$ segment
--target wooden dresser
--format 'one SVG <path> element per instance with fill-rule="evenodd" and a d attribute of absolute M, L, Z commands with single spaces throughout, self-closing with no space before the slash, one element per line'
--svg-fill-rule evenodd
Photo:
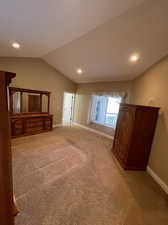
<path fill-rule="evenodd" d="M 53 123 L 53 116 L 48 114 L 42 114 L 38 113 L 40 114 L 24 114 L 12 115 L 11 118 L 11 129 L 12 137 L 16 137 L 30 135 L 44 132 L 53 130 L 52 129 Z"/>
<path fill-rule="evenodd" d="M 115 156 L 123 168 L 129 170 L 145 170 L 148 162 L 150 152 L 154 134 L 158 115 L 159 108 L 153 107 L 142 106 L 127 104 L 121 104 L 119 113 L 117 123 L 114 141 L 112 151 Z"/>
<path fill-rule="evenodd" d="M 46 91 L 27 89 L 14 87 L 10 87 L 9 90 L 10 103 L 11 135 L 13 138 L 23 136 L 37 134 L 42 132 L 51 131 L 53 126 L 53 115 L 50 114 L 50 92 Z"/>

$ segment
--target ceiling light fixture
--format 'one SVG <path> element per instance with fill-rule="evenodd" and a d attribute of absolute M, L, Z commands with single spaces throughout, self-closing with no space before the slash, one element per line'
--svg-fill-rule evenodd
<path fill-rule="evenodd" d="M 133 54 L 130 58 L 131 63 L 132 62 L 135 62 L 139 60 L 139 55 L 137 54 Z"/>
<path fill-rule="evenodd" d="M 83 73 L 82 69 L 78 69 L 77 72 L 78 74 L 82 74 Z"/>
<path fill-rule="evenodd" d="M 20 44 L 15 42 L 12 44 L 13 49 L 14 48 L 19 49 L 20 48 Z"/>

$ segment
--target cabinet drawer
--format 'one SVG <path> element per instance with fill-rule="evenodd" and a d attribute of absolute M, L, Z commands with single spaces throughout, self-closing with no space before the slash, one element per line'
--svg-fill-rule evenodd
<path fill-rule="evenodd" d="M 15 136 L 24 134 L 23 133 L 23 129 L 21 128 L 14 128 L 16 129 L 12 131 L 12 135 Z"/>
<path fill-rule="evenodd" d="M 42 120 L 40 121 L 31 122 L 27 121 L 26 124 L 27 129 L 28 128 L 39 127 L 43 126 L 43 121 Z"/>
<path fill-rule="evenodd" d="M 44 123 L 43 122 L 43 118 L 34 118 L 32 119 L 26 119 L 26 124 L 27 122 L 28 126 L 30 126 L 34 124 L 38 124 L 36 125 Z"/>
<path fill-rule="evenodd" d="M 43 126 L 35 126 L 37 127 L 32 127 L 26 128 L 26 133 L 33 133 L 37 131 L 42 131 L 43 130 Z"/>
<path fill-rule="evenodd" d="M 22 127 L 22 123 L 23 125 L 22 120 L 12 120 L 12 125 L 16 127 Z"/>

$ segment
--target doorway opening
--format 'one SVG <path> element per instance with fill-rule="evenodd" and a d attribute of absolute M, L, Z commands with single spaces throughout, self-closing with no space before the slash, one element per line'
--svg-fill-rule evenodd
<path fill-rule="evenodd" d="M 75 98 L 75 94 L 66 92 L 64 92 L 63 110 L 63 121 L 62 119 L 63 125 L 72 125 L 74 113 L 74 108 Z"/>

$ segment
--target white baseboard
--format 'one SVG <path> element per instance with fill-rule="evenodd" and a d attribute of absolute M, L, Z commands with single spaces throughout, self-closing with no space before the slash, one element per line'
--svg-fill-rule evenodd
<path fill-rule="evenodd" d="M 167 195 L 168 193 L 168 185 L 154 172 L 148 165 L 147 170 L 148 174 L 151 175 L 151 176 L 161 187 L 166 193 Z"/>
<path fill-rule="evenodd" d="M 98 131 L 94 129 L 88 127 L 84 125 L 74 122 L 73 121 L 73 125 L 75 125 L 90 131 L 105 137 L 110 139 L 113 140 L 114 138 L 114 136 L 111 136 L 107 134 L 100 131 Z"/>
<path fill-rule="evenodd" d="M 62 127 L 62 124 L 53 124 L 53 128 Z"/>

